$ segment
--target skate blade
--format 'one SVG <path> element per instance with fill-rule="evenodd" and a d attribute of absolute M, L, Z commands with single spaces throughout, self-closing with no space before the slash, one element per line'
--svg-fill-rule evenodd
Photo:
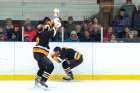
<path fill-rule="evenodd" d="M 47 90 L 49 88 L 40 84 L 36 84 L 34 87 L 34 88 L 39 89 Z"/>
<path fill-rule="evenodd" d="M 63 78 L 64 81 L 73 81 L 73 79 L 67 79 Z"/>

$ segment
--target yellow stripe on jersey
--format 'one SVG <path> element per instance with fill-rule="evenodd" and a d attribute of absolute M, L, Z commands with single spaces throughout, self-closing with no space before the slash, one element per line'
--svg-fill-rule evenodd
<path fill-rule="evenodd" d="M 82 55 L 78 52 L 76 52 L 74 58 L 76 59 L 74 60 L 79 60 L 81 56 Z"/>
<path fill-rule="evenodd" d="M 46 56 L 48 56 L 49 52 L 49 51 L 39 48 L 33 48 L 33 52 L 37 53 L 41 53 L 45 55 Z"/>

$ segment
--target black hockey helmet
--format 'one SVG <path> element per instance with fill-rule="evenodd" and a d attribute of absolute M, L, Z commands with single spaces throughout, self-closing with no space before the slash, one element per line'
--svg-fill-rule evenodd
<path fill-rule="evenodd" d="M 53 51 L 57 51 L 61 52 L 61 48 L 59 47 L 55 47 Z"/>
<path fill-rule="evenodd" d="M 42 24 L 45 24 L 46 21 L 51 21 L 50 17 L 46 17 L 42 20 Z"/>

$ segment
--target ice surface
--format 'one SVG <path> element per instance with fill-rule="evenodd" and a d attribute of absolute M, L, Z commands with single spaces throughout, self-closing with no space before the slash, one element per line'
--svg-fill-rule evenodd
<path fill-rule="evenodd" d="M 0 81 L 0 93 L 140 93 L 140 81 L 73 81 L 69 82 L 63 81 L 48 81 L 47 83 L 49 87 L 47 90 L 42 89 L 34 87 L 34 81 Z"/>

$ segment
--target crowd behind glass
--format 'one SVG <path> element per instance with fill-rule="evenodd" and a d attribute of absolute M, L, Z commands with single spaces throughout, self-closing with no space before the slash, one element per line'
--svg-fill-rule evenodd
<path fill-rule="evenodd" d="M 58 30 L 54 40 L 51 42 L 140 42 L 140 6 L 135 6 L 137 5 L 133 4 L 131 0 L 127 0 L 127 2 L 123 5 L 122 5 L 118 11 L 118 15 L 117 13 L 113 18 L 113 20 L 107 27 L 103 27 L 102 24 L 100 24 L 98 16 L 95 16 L 87 20 L 81 21 L 75 21 L 72 15 L 68 17 L 67 21 L 63 21 L 62 19 L 62 28 L 61 26 Z M 6 41 L 11 42 L 15 41 L 20 42 L 34 42 L 38 31 L 36 27 L 39 22 L 40 21 L 31 21 L 30 18 L 27 18 L 23 21 L 13 20 L 10 18 L 6 18 L 5 20 L 1 20 L 0 23 L 0 41 Z"/>

